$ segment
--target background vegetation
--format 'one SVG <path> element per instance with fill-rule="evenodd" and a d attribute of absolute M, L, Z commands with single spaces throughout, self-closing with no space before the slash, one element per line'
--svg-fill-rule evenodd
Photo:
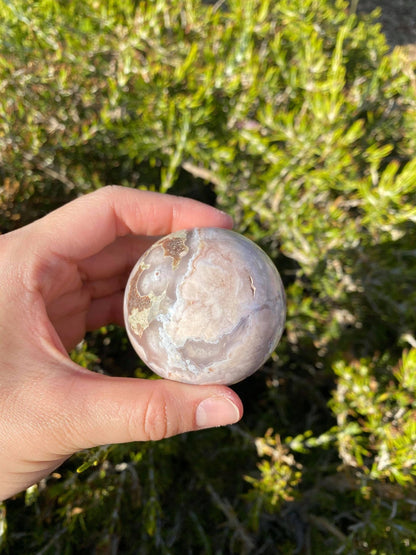
<path fill-rule="evenodd" d="M 283 277 L 288 299 L 287 331 L 276 353 L 260 372 L 235 387 L 247 409 L 242 423 L 228 428 L 198 432 L 155 443 L 108 446 L 74 456 L 53 475 L 4 504 L 0 512 L 0 544 L 5 553 L 74 554 L 267 554 L 416 553 L 416 282 L 416 81 L 414 68 L 398 51 L 390 52 L 374 19 L 357 17 L 343 0 L 233 0 L 207 5 L 194 0 L 37 0 L 0 1 L 0 230 L 6 232 L 31 221 L 76 196 L 110 183 L 185 195 L 218 205 L 234 216 L 237 228 L 270 252 Z M 108 327 L 90 335 L 71 356 L 94 371 L 131 376 L 149 375 L 129 346 L 123 329 Z"/>

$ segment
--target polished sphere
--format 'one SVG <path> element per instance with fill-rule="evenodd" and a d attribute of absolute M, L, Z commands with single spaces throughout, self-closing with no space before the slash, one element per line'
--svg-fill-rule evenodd
<path fill-rule="evenodd" d="M 277 345 L 283 331 L 286 308 L 284 289 L 278 272 L 268 256 L 254 243 L 238 233 L 218 228 L 197 228 L 172 233 L 153 244 L 140 258 L 131 273 L 126 288 L 124 302 L 124 314 L 127 332 L 134 348 L 143 361 L 156 373 L 164 378 L 192 384 L 233 384 L 251 375 L 267 360 Z"/>

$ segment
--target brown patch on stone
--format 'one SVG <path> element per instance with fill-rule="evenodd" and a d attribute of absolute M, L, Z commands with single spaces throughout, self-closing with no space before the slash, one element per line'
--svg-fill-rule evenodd
<path fill-rule="evenodd" d="M 185 243 L 186 238 L 186 233 L 180 236 L 172 237 L 167 238 L 160 243 L 164 251 L 165 256 L 170 256 L 173 260 L 173 268 L 177 267 L 182 257 L 186 255 L 189 249 Z"/>
<path fill-rule="evenodd" d="M 149 296 L 143 296 L 130 292 L 128 303 L 129 322 L 132 330 L 140 338 L 148 325 L 148 314 L 152 303 Z"/>
<path fill-rule="evenodd" d="M 150 302 L 149 297 L 145 296 L 141 296 L 137 288 L 137 284 L 140 277 L 143 271 L 143 270 L 140 266 L 139 268 L 132 277 L 128 298 L 128 309 L 129 313 L 133 308 L 137 308 L 138 304 L 143 304 L 143 308 L 138 309 L 142 310 L 149 307 L 142 303 Z"/>
<path fill-rule="evenodd" d="M 141 312 L 142 311 L 149 308 L 151 304 L 151 300 L 150 300 L 149 296 L 142 296 L 138 295 L 133 301 L 134 308 Z"/>

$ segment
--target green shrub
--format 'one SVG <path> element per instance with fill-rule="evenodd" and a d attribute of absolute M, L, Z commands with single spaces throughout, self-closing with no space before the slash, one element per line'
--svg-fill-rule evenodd
<path fill-rule="evenodd" d="M 288 319 L 285 337 L 272 358 L 258 374 L 235 387 L 247 407 L 242 423 L 229 428 L 188 434 L 158 443 L 110 446 L 75 455 L 53 475 L 7 503 L 0 515 L 0 542 L 8 553 L 300 553 L 408 553 L 416 551 L 416 344 L 415 331 L 416 232 L 416 101 L 414 68 L 396 51 L 391 53 L 373 18 L 359 19 L 342 0 L 235 0 L 208 6 L 195 0 L 113 1 L 16 0 L 0 2 L 0 225 L 3 232 L 24 224 L 76 196 L 111 182 L 184 195 L 214 203 L 233 214 L 238 228 L 270 252 L 282 274 L 288 297 Z M 116 375 L 149 376 L 130 349 L 123 330 L 111 327 L 94 332 L 72 355 L 79 364 Z"/>

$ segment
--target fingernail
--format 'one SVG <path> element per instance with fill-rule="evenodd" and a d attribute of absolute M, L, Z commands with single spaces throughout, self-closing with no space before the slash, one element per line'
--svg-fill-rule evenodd
<path fill-rule="evenodd" d="M 229 214 L 217 208 L 216 210 L 217 210 L 226 221 L 226 223 L 227 227 L 232 228 L 234 224 L 234 222 L 233 217 Z"/>
<path fill-rule="evenodd" d="M 206 428 L 219 426 L 236 423 L 240 418 L 240 412 L 237 406 L 229 399 L 223 396 L 219 396 L 217 397 L 211 397 L 204 400 L 198 405 L 196 412 L 196 423 L 199 428 Z"/>

